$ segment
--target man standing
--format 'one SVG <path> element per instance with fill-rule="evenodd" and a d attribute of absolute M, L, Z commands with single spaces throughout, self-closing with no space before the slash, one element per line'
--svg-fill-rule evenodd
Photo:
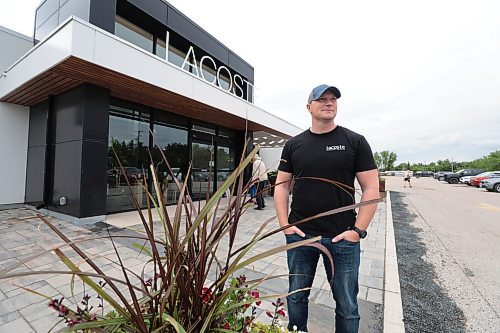
<path fill-rule="evenodd" d="M 252 181 L 256 186 L 256 199 L 257 207 L 254 208 L 260 210 L 265 209 L 265 201 L 263 195 L 263 190 L 267 184 L 268 180 L 267 172 L 266 167 L 264 163 L 258 154 L 255 154 L 253 159 L 252 176 Z"/>
<path fill-rule="evenodd" d="M 362 189 L 362 202 L 379 198 L 378 174 L 370 146 L 363 136 L 335 124 L 334 120 L 337 113 L 337 99 L 341 97 L 340 91 L 334 86 L 321 85 L 314 88 L 309 96 L 307 108 L 311 115 L 311 127 L 287 142 L 284 147 L 276 181 L 275 194 L 275 206 L 280 226 L 285 226 L 322 212 L 353 204 L 355 200 L 354 191 L 346 187 L 342 188 L 316 178 L 332 180 L 354 188 L 354 180 L 357 179 Z M 358 214 L 353 210 L 316 219 L 284 230 L 287 244 L 316 236 L 322 236 L 320 243 L 326 247 L 333 257 L 334 265 L 333 273 L 326 256 L 315 247 L 303 246 L 287 251 L 287 257 L 289 272 L 289 291 L 311 287 L 320 255 L 322 255 L 327 276 L 336 303 L 335 318 L 336 333 L 359 332 L 359 316 L 357 300 L 360 257 L 360 239 L 366 237 L 366 230 L 376 210 L 376 204 L 361 207 Z M 295 327 L 301 331 L 307 331 L 308 307 L 309 290 L 291 294 L 287 299 L 289 315 L 289 329 Z M 288 214 L 288 202 L 292 179 L 294 180 L 293 197 L 290 214 Z"/>

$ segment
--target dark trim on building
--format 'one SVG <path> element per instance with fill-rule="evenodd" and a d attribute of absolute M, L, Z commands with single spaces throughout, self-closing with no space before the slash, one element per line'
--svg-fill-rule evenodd
<path fill-rule="evenodd" d="M 115 2 L 118 0 L 90 0 L 89 22 L 113 34 L 114 34 L 115 30 L 115 20 L 117 3 Z"/>
<path fill-rule="evenodd" d="M 26 177 L 25 198 L 25 202 L 32 205 L 37 206 L 45 202 L 46 163 L 48 158 L 47 153 L 47 148 L 50 142 L 48 133 L 49 121 L 49 102 L 48 99 L 30 108 L 28 141 L 27 160 Z"/>
<path fill-rule="evenodd" d="M 35 42 L 44 38 L 62 22 L 72 15 L 79 17 L 111 33 L 115 33 L 115 18 L 117 14 L 123 14 L 127 12 L 141 22 L 141 26 L 155 34 L 159 34 L 168 29 L 174 32 L 194 46 L 213 57 L 245 78 L 252 84 L 254 83 L 254 68 L 248 63 L 173 6 L 161 0 L 86 0 L 87 2 L 80 0 L 68 0 L 64 1 L 54 0 L 46 0 L 36 8 L 34 38 Z"/>
<path fill-rule="evenodd" d="M 30 117 L 28 159 L 26 190 L 26 202 L 46 207 L 51 210 L 80 218 L 105 214 L 106 208 L 107 147 L 108 143 L 110 93 L 106 89 L 88 84 L 84 84 L 56 96 L 52 96 L 46 101 L 30 109 Z M 66 198 L 66 204 L 60 205 L 60 198 Z M 40 138 L 45 133 L 45 141 L 42 145 Z M 39 170 L 43 170 L 43 181 L 39 180 L 42 174 Z"/>

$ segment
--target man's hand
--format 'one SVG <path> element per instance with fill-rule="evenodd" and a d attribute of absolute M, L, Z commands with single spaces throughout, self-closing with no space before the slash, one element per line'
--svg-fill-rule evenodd
<path fill-rule="evenodd" d="M 335 243 L 339 241 L 344 239 L 351 242 L 358 242 L 360 241 L 360 237 L 358 233 L 356 231 L 352 230 L 348 230 L 338 235 L 332 239 L 332 242 Z"/>
<path fill-rule="evenodd" d="M 287 235 L 297 234 L 302 237 L 305 237 L 304 231 L 303 233 L 298 227 L 294 226 L 291 227 L 287 229 L 283 230 L 284 234 Z"/>

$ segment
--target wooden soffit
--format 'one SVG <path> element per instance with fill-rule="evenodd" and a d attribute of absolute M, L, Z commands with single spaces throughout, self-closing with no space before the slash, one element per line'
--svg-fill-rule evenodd
<path fill-rule="evenodd" d="M 249 121 L 237 116 L 159 87 L 137 79 L 111 70 L 87 61 L 72 56 L 26 83 L 4 97 L 0 101 L 27 106 L 32 106 L 46 99 L 51 95 L 57 95 L 83 83 L 90 83 L 110 90 L 112 96 L 160 109 L 203 121 L 238 130 L 245 130 L 247 126 L 249 131 L 264 131 L 288 138 L 288 136 L 264 125 Z"/>

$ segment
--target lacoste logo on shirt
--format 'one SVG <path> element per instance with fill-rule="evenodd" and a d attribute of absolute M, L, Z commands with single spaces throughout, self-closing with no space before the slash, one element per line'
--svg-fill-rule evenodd
<path fill-rule="evenodd" d="M 327 145 L 326 147 L 326 151 L 335 151 L 342 150 L 344 151 L 345 149 L 345 145 L 335 145 L 329 146 Z"/>

